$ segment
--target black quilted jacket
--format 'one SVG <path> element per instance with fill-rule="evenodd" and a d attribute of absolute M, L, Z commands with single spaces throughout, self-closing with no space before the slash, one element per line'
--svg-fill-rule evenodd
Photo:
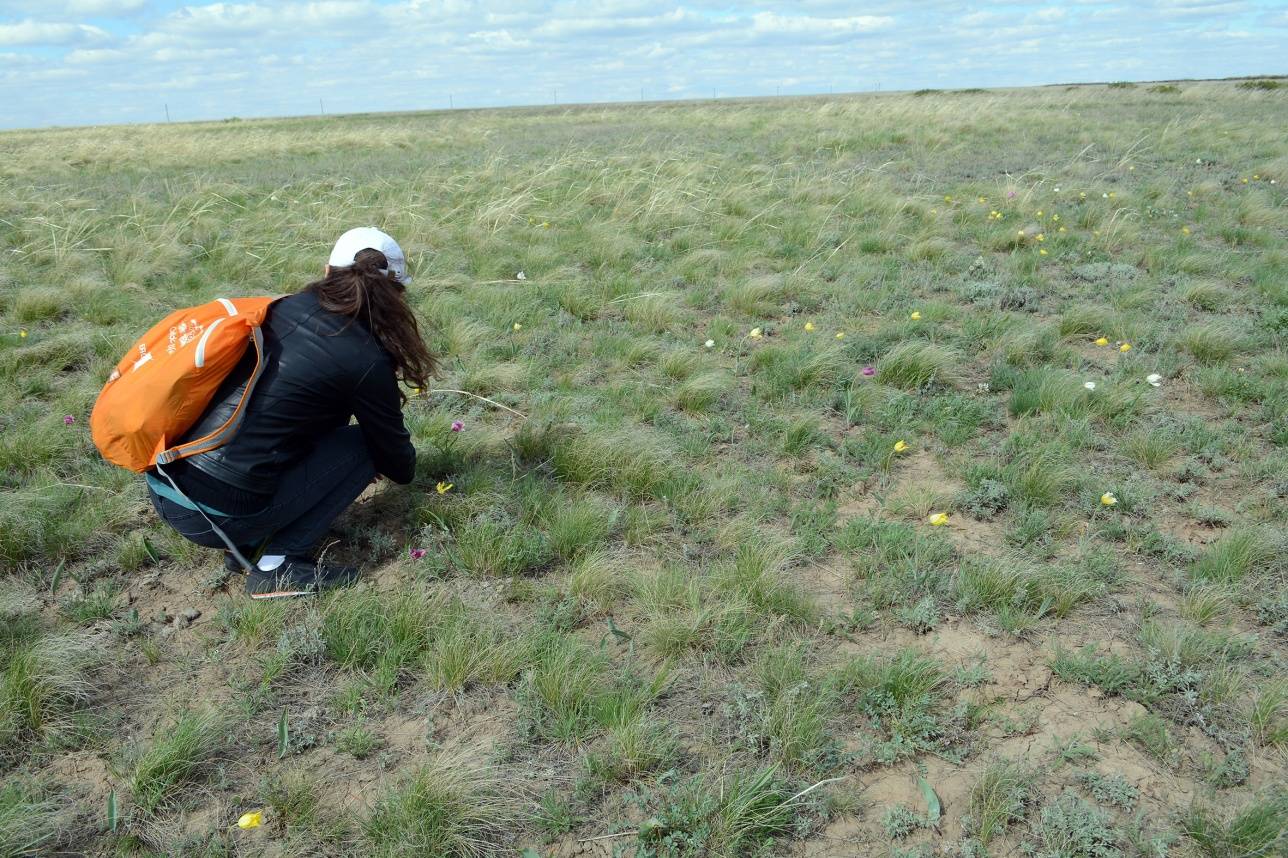
<path fill-rule="evenodd" d="M 416 454 L 403 420 L 399 391 L 391 359 L 361 322 L 324 310 L 312 293 L 298 293 L 274 302 L 263 327 L 267 363 L 248 403 L 243 422 L 234 439 L 220 448 L 185 459 L 180 470 L 199 469 L 203 476 L 248 493 L 272 494 L 275 479 L 284 469 L 304 458 L 319 437 L 357 418 L 377 472 L 402 485 L 413 480 Z M 254 364 L 253 348 L 231 374 L 185 439 L 204 436 L 225 422 L 240 399 Z"/>

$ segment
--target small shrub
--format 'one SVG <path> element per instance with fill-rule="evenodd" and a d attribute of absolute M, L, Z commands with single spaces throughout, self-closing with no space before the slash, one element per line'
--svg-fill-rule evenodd
<path fill-rule="evenodd" d="M 1037 841 L 1026 847 L 1027 853 L 1037 858 L 1118 858 L 1122 854 L 1117 847 L 1119 838 L 1106 813 L 1071 793 L 1066 793 L 1041 809 L 1039 820 L 1032 832 Z"/>
<path fill-rule="evenodd" d="M 1135 806 L 1139 798 L 1139 791 L 1119 773 L 1104 775 L 1098 772 L 1082 772 L 1075 777 L 1076 782 L 1090 793 L 1097 802 L 1129 810 Z"/>
<path fill-rule="evenodd" d="M 1094 645 L 1088 645 L 1074 652 L 1070 652 L 1058 646 L 1050 664 L 1052 671 L 1063 679 L 1089 686 L 1098 686 L 1108 695 L 1121 695 L 1132 689 L 1140 681 L 1142 673 L 1140 666 L 1115 654 L 1098 655 Z"/>
<path fill-rule="evenodd" d="M 898 804 L 891 807 L 882 817 L 881 823 L 887 835 L 892 839 L 900 839 L 904 838 L 928 825 L 926 820 L 906 805 Z"/>

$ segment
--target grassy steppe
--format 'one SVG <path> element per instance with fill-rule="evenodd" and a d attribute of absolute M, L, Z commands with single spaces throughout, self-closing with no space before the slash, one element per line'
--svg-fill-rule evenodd
<path fill-rule="evenodd" d="M 1247 856 L 1284 855 L 1288 805 L 1288 354 L 1288 94 L 1225 82 L 347 117 L 0 133 L 0 856 L 50 853 L 129 855 L 504 855 Z M 312 603 L 252 604 L 223 579 L 215 553 L 185 544 L 154 520 L 138 478 L 99 461 L 85 425 L 98 387 L 133 337 L 171 309 L 225 295 L 289 293 L 315 277 L 339 232 L 371 222 L 398 236 L 411 255 L 412 297 L 446 366 L 439 389 L 414 396 L 407 413 L 420 453 L 416 485 L 378 488 L 340 521 L 330 552 L 368 568 L 364 585 Z M 258 809 L 264 825 L 241 831 L 238 816 Z"/>

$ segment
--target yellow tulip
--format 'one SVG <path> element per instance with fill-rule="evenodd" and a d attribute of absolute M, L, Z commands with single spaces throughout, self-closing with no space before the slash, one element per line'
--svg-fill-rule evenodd
<path fill-rule="evenodd" d="M 1115 505 L 1118 502 L 1116 496 L 1111 492 L 1107 492 L 1101 495 L 1100 501 L 1102 505 L 1109 506 Z"/>
<path fill-rule="evenodd" d="M 893 449 L 895 453 L 901 453 L 905 451 L 908 446 L 904 440 L 899 440 L 893 445 Z"/>
<path fill-rule="evenodd" d="M 762 337 L 762 332 L 761 328 L 757 327 L 752 329 L 749 333 L 749 338 L 757 339 Z"/>
<path fill-rule="evenodd" d="M 263 821 L 262 812 L 258 811 L 244 813 L 237 821 L 237 826 L 241 829 L 246 830 L 255 828 L 261 826 Z"/>
<path fill-rule="evenodd" d="M 834 339 L 841 340 L 845 338 L 845 332 L 837 332 Z"/>
<path fill-rule="evenodd" d="M 803 329 L 807 332 L 812 332 L 816 329 L 812 322 L 806 322 Z"/>
<path fill-rule="evenodd" d="M 1044 249 L 1040 249 L 1039 252 L 1040 255 L 1044 256 L 1048 255 L 1048 251 Z"/>
<path fill-rule="evenodd" d="M 916 321 L 921 319 L 921 313 L 918 311 L 913 311 L 910 315 L 910 319 Z"/>
<path fill-rule="evenodd" d="M 1104 336 L 1097 338 L 1093 343 L 1098 346 L 1106 346 L 1109 344 L 1109 340 Z"/>
<path fill-rule="evenodd" d="M 1187 226 L 1183 226 L 1181 229 L 1182 234 L 1186 235 L 1190 235 L 1192 230 Z"/>
<path fill-rule="evenodd" d="M 1124 343 L 1119 346 L 1119 350 L 1121 353 L 1125 353 L 1133 348 L 1130 343 Z"/>
<path fill-rule="evenodd" d="M 521 323 L 515 322 L 512 327 L 513 331 L 517 332 L 522 330 L 523 327 Z"/>
<path fill-rule="evenodd" d="M 947 513 L 940 512 L 938 513 L 933 513 L 928 516 L 928 521 L 931 526 L 942 526 L 948 524 L 949 518 Z"/>
<path fill-rule="evenodd" d="M 25 329 L 21 329 L 19 333 L 20 338 L 27 338 L 29 332 Z"/>
<path fill-rule="evenodd" d="M 1034 238 L 1039 242 L 1043 242 L 1045 239 L 1044 233 L 1039 232 Z"/>
<path fill-rule="evenodd" d="M 439 495 L 444 495 L 454 487 L 454 484 L 440 481 L 436 486 L 436 490 Z"/>

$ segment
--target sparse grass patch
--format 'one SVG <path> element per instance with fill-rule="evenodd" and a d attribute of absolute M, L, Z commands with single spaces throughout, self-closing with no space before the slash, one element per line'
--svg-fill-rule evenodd
<path fill-rule="evenodd" d="M 596 747 L 589 752 L 585 759 L 586 771 L 593 777 L 607 783 L 624 783 L 642 775 L 665 767 L 675 759 L 678 753 L 678 744 L 665 722 L 647 717 L 640 717 L 608 728 Z"/>
<path fill-rule="evenodd" d="M 225 724 L 214 712 L 188 709 L 171 722 L 159 726 L 152 739 L 134 763 L 128 781 L 129 788 L 140 809 L 146 813 L 152 813 L 178 800 L 180 791 L 185 787 L 203 781 L 211 775 L 210 766 L 225 750 Z"/>
<path fill-rule="evenodd" d="M 1180 342 L 1183 348 L 1201 363 L 1208 364 L 1223 362 L 1239 352 L 1243 346 L 1243 335 L 1228 324 L 1218 323 L 1209 323 L 1188 328 L 1182 333 Z"/>
<path fill-rule="evenodd" d="M 967 811 L 969 826 L 964 819 L 963 826 L 985 847 L 1013 823 L 1023 819 L 1033 798 L 1036 774 L 1018 760 L 997 760 L 987 766 L 971 790 Z"/>
<path fill-rule="evenodd" d="M 793 795 L 776 769 L 769 767 L 755 770 L 740 770 L 729 773 L 703 773 L 681 781 L 657 795 L 655 812 L 639 830 L 638 838 L 650 855 L 696 856 L 709 855 L 718 858 L 736 858 L 773 845 L 775 838 L 788 835 L 802 808 L 789 802 Z"/>
<path fill-rule="evenodd" d="M 1191 569 L 1191 577 L 1197 581 L 1230 585 L 1240 585 L 1253 573 L 1264 574 L 1269 572 L 1271 566 L 1281 566 L 1284 561 L 1283 540 L 1275 537 L 1268 529 L 1244 528 L 1232 531 L 1207 549 Z"/>
<path fill-rule="evenodd" d="M 950 387 L 960 385 L 962 377 L 962 359 L 960 354 L 945 346 L 923 341 L 908 341 L 895 346 L 884 354 L 877 363 L 877 379 L 883 383 L 904 390 L 919 390 L 934 383 Z"/>
<path fill-rule="evenodd" d="M 43 790 L 33 784 L 14 779 L 0 787 L 0 857 L 15 858 L 41 854 L 41 849 L 56 839 L 60 832 L 59 805 L 48 797 Z"/>
<path fill-rule="evenodd" d="M 1288 792 L 1281 785 L 1268 793 L 1257 797 L 1233 813 L 1224 812 L 1196 803 L 1181 819 L 1181 830 L 1205 858 L 1227 858 L 1231 856 L 1272 856 L 1280 853 L 1288 839 L 1288 828 L 1283 824 L 1288 815 Z"/>
<path fill-rule="evenodd" d="M 363 831 L 372 855 L 390 858 L 414 854 L 442 856 L 446 858 L 480 858 L 498 854 L 519 819 L 517 796 L 495 767 L 460 749 L 444 749 L 433 754 L 407 777 L 389 788 L 377 801 L 364 822 Z"/>
<path fill-rule="evenodd" d="M 868 718 L 878 732 L 867 751 L 876 761 L 888 763 L 930 749 L 943 753 L 950 747 L 957 729 L 941 709 L 941 698 L 947 677 L 940 665 L 931 658 L 908 648 L 885 658 L 853 658 L 835 669 L 829 679 L 829 685 L 846 702 L 846 706 Z"/>
<path fill-rule="evenodd" d="M 560 636 L 550 640 L 534 654 L 532 665 L 526 671 L 518 694 L 527 727 L 536 736 L 554 741 L 575 742 L 583 740 L 606 728 L 624 726 L 640 718 L 669 681 L 669 671 L 663 666 L 651 679 L 613 671 L 606 653 L 588 646 L 573 638 Z"/>
<path fill-rule="evenodd" d="M 100 657 L 95 651 L 94 641 L 87 636 L 73 633 L 42 634 L 35 625 L 19 618 L 5 618 L 7 635 L 0 636 L 0 762 L 17 759 L 33 744 L 72 727 L 71 715 L 75 708 L 88 698 L 91 688 L 87 671 Z"/>

